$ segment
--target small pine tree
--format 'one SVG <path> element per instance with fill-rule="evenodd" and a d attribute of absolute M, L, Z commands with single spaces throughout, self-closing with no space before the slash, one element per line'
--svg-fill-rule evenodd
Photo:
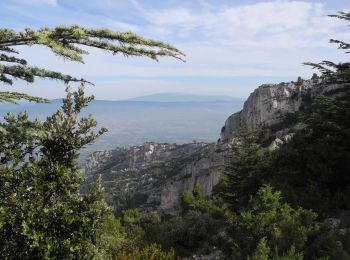
<path fill-rule="evenodd" d="M 251 200 L 252 197 L 258 190 L 263 183 L 265 173 L 266 175 L 266 169 L 269 165 L 269 159 L 270 161 L 269 153 L 262 153 L 261 149 L 257 143 L 258 137 L 258 133 L 251 132 L 245 126 L 236 137 L 236 141 L 231 156 L 231 160 L 226 167 L 224 175 L 216 191 L 228 204 L 233 211 L 237 212 L 246 207 Z"/>
<path fill-rule="evenodd" d="M 296 85 L 301 86 L 303 83 L 304 81 L 300 76 L 297 78 Z"/>
<path fill-rule="evenodd" d="M 314 72 L 311 78 L 311 79 L 313 82 L 317 82 L 319 80 L 319 76 L 315 73 Z"/>
<path fill-rule="evenodd" d="M 191 208 L 191 207 L 193 203 L 193 197 L 191 195 L 188 191 L 184 191 L 182 195 L 182 208 L 185 212 L 186 211 Z"/>
<path fill-rule="evenodd" d="M 262 238 L 259 242 L 256 249 L 255 250 L 251 259 L 254 260 L 269 260 L 270 249 L 267 244 L 266 241 L 266 239 Z"/>
<path fill-rule="evenodd" d="M 192 193 L 193 195 L 196 200 L 199 200 L 203 198 L 203 194 L 202 193 L 200 184 L 196 182 L 193 189 Z"/>

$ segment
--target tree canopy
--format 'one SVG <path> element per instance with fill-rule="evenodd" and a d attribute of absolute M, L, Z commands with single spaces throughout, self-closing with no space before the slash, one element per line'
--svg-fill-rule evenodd
<path fill-rule="evenodd" d="M 60 26 L 52 29 L 44 28 L 39 30 L 25 29 L 22 33 L 7 29 L 0 29 L 0 82 L 5 85 L 12 85 L 15 79 L 27 83 L 33 83 L 37 77 L 61 81 L 67 84 L 71 82 L 80 82 L 81 86 L 74 92 L 67 86 L 67 96 L 63 100 L 61 108 L 43 121 L 36 119 L 31 121 L 26 111 L 15 115 L 8 113 L 0 124 L 0 259 L 91 259 L 114 258 L 123 241 L 120 229 L 104 199 L 102 183 L 99 179 L 91 189 L 83 194 L 80 190 L 83 179 L 78 162 L 79 150 L 92 142 L 107 130 L 103 128 L 94 132 L 97 123 L 91 116 L 79 117 L 80 113 L 94 97 L 84 95 L 84 84 L 91 82 L 58 72 L 28 65 L 27 61 L 18 56 L 17 46 L 44 45 L 58 56 L 71 61 L 83 62 L 83 57 L 88 54 L 84 46 L 102 49 L 112 54 L 122 54 L 126 56 L 143 56 L 156 60 L 163 55 L 182 60 L 185 55 L 173 46 L 162 42 L 143 38 L 129 32 L 123 33 L 102 29 L 89 29 L 77 26 Z M 46 102 L 46 99 L 31 96 L 23 93 L 2 91 L 0 95 L 0 102 L 15 102 L 21 99 L 38 102 Z M 138 254 L 163 254 L 160 248 L 154 246 Z M 173 256 L 173 252 L 165 253 Z"/>
<path fill-rule="evenodd" d="M 185 55 L 179 50 L 171 45 L 158 41 L 141 37 L 131 32 L 116 32 L 106 29 L 91 29 L 75 25 L 71 26 L 60 26 L 53 28 L 44 28 L 37 30 L 28 28 L 20 32 L 5 28 L 0 29 L 0 82 L 8 85 L 12 85 L 16 79 L 29 83 L 33 83 L 36 77 L 61 81 L 65 83 L 74 82 L 92 83 L 84 79 L 75 77 L 57 72 L 29 65 L 27 60 L 18 57 L 19 52 L 16 47 L 25 45 L 28 46 L 40 45 L 48 48 L 57 56 L 67 60 L 84 63 L 84 56 L 88 54 L 87 47 L 98 48 L 114 55 L 121 54 L 127 57 L 136 56 L 142 56 L 157 60 L 162 56 L 166 56 L 178 59 L 184 61 Z M 26 99 L 30 101 L 44 102 L 48 100 L 16 92 L 0 92 L 0 102 L 15 102 L 20 99 Z"/>

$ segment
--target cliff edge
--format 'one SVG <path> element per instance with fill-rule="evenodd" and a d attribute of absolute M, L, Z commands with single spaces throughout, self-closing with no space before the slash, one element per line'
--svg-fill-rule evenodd
<path fill-rule="evenodd" d="M 85 174 L 88 182 L 94 180 L 101 173 L 108 201 L 118 211 L 127 208 L 139 208 L 142 212 L 155 211 L 161 214 L 173 214 L 181 210 L 181 198 L 184 191 L 191 191 L 196 183 L 200 185 L 203 193 L 209 195 L 222 176 L 228 159 L 227 155 L 233 144 L 232 140 L 236 132 L 240 130 L 242 126 L 246 126 L 249 130 L 256 130 L 269 127 L 275 139 L 269 147 L 276 148 L 283 141 L 294 128 L 293 122 L 286 123 L 295 112 L 308 108 L 312 104 L 312 99 L 320 95 L 325 95 L 340 99 L 350 89 L 350 85 L 338 84 L 324 84 L 319 78 L 288 83 L 272 84 L 265 84 L 259 87 L 250 95 L 241 111 L 230 116 L 226 121 L 221 133 L 219 143 L 192 143 L 180 145 L 172 144 L 145 143 L 144 145 L 125 148 L 118 148 L 108 151 L 98 151 L 89 156 L 85 168 Z"/>
<path fill-rule="evenodd" d="M 274 84 L 265 84 L 258 87 L 248 98 L 245 102 L 242 110 L 230 116 L 226 121 L 221 130 L 220 141 L 224 142 L 228 140 L 244 125 L 250 130 L 254 131 L 259 129 L 271 127 L 283 123 L 291 114 L 304 109 L 311 105 L 311 100 L 320 95 L 330 96 L 334 98 L 341 98 L 349 88 L 348 84 L 324 84 L 321 79 L 316 77 L 309 80 L 304 80 L 297 82 Z"/>

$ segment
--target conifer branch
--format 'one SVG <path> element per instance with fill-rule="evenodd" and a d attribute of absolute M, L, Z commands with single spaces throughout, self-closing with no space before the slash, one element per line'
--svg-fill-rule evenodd
<path fill-rule="evenodd" d="M 350 12 L 348 13 L 340 11 L 341 12 L 336 13 L 338 14 L 328 15 L 330 17 L 334 17 L 339 19 L 346 20 L 350 21 Z"/>
<path fill-rule="evenodd" d="M 43 69 L 37 67 L 33 67 L 17 65 L 10 65 L 12 66 L 5 65 L 1 65 L 0 63 L 0 74 L 4 75 L 11 76 L 15 79 L 20 79 L 25 81 L 29 83 L 33 83 L 34 81 L 34 77 L 37 77 L 58 80 L 65 82 L 63 83 L 76 82 L 81 82 L 90 84 L 94 84 L 90 82 L 83 79 L 79 79 L 72 77 L 72 76 L 49 70 Z M 13 82 L 14 81 L 10 80 L 8 82 L 4 81 L 12 86 Z"/>
<path fill-rule="evenodd" d="M 27 61 L 23 59 L 21 59 L 11 56 L 9 56 L 5 54 L 0 54 L 0 61 L 9 62 L 18 63 L 22 65 L 27 65 Z"/>
<path fill-rule="evenodd" d="M 323 61 L 319 63 L 313 63 L 307 62 L 302 64 L 310 66 L 314 69 L 317 69 L 321 74 L 326 83 L 350 83 L 350 62 L 339 63 L 337 64 L 331 61 Z M 350 21 L 350 13 L 343 12 L 339 12 L 333 15 L 329 15 L 327 16 L 349 21 Z M 350 50 L 350 44 L 339 40 L 330 39 L 330 43 L 334 43 L 339 44 L 338 49 Z M 350 51 L 346 51 L 346 53 L 350 53 Z"/>
<path fill-rule="evenodd" d="M 166 56 L 178 59 L 184 61 L 185 55 L 179 50 L 171 45 L 162 42 L 144 38 L 130 32 L 116 32 L 106 29 L 90 29 L 74 25 L 72 26 L 59 26 L 52 29 L 48 28 L 43 28 L 39 30 L 34 30 L 28 28 L 21 32 L 16 32 L 13 30 L 4 28 L 0 30 L 0 82 L 7 84 L 12 85 L 14 79 L 22 80 L 28 83 L 33 83 L 36 77 L 59 80 L 65 83 L 73 82 L 92 83 L 83 79 L 79 79 L 72 76 L 28 65 L 28 62 L 24 59 L 8 55 L 5 53 L 13 53 L 18 54 L 15 48 L 16 46 L 27 45 L 27 46 L 40 45 L 48 47 L 54 54 L 68 60 L 84 63 L 84 56 L 90 53 L 83 47 L 92 47 L 104 50 L 113 54 L 122 54 L 125 56 L 143 56 L 158 61 L 159 57 Z M 14 63 L 17 65 L 10 65 L 7 63 Z"/>
<path fill-rule="evenodd" d="M 24 93 L 14 92 L 0 92 L 0 103 L 4 103 L 4 102 L 16 104 L 18 103 L 16 102 L 22 99 L 25 100 L 32 102 L 41 103 L 50 103 L 51 101 L 47 99 L 44 98 L 31 96 Z"/>
<path fill-rule="evenodd" d="M 83 45 L 100 48 L 113 53 L 121 53 L 132 56 L 146 56 L 156 60 L 161 56 L 170 56 L 184 61 L 184 54 L 176 48 L 168 44 L 158 41 L 143 38 L 131 32 L 115 32 L 105 29 L 89 29 L 75 25 L 70 27 L 64 26 L 60 26 L 52 29 L 44 28 L 37 31 L 30 29 L 26 29 L 22 32 L 16 33 L 15 31 L 7 29 L 0 29 L 0 49 L 13 46 L 26 45 L 43 45 L 48 47 L 56 54 L 70 60 L 74 61 L 83 62 L 83 54 L 88 54 L 88 52 L 74 45 Z"/>

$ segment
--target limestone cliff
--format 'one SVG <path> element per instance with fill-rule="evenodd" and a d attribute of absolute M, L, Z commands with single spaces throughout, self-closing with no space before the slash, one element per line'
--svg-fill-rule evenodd
<path fill-rule="evenodd" d="M 233 137 L 234 133 L 237 132 L 244 124 L 250 130 L 256 130 L 267 127 L 275 126 L 287 120 L 289 116 L 296 112 L 309 106 L 313 98 L 320 95 L 326 95 L 334 97 L 341 97 L 344 93 L 344 91 L 348 91 L 349 86 L 342 84 L 325 84 L 319 79 L 318 78 L 311 80 L 304 80 L 300 82 L 295 82 L 275 84 L 264 84 L 257 88 L 247 99 L 242 110 L 232 115 L 226 120 L 225 124 L 222 128 L 220 137 L 221 141 L 225 141 Z"/>
<path fill-rule="evenodd" d="M 93 180 L 96 175 L 101 174 L 103 179 L 108 201 L 115 206 L 116 209 L 137 207 L 142 211 L 151 211 L 155 210 L 162 214 L 171 214 L 177 212 L 180 208 L 181 196 L 184 190 L 192 190 L 195 183 L 200 183 L 202 190 L 205 194 L 210 194 L 213 188 L 218 182 L 222 173 L 225 159 L 223 151 L 218 149 L 224 149 L 225 146 L 221 145 L 220 147 L 213 143 L 193 143 L 181 145 L 171 144 L 146 143 L 140 146 L 135 146 L 128 148 L 119 148 L 109 151 L 98 151 L 90 155 L 86 164 L 85 172 L 88 180 Z"/>
<path fill-rule="evenodd" d="M 323 84 L 318 78 L 294 83 L 266 84 L 259 87 L 250 95 L 241 111 L 232 115 L 226 120 L 225 125 L 222 129 L 220 141 L 216 144 L 212 143 L 193 143 L 180 145 L 168 144 L 147 143 L 143 145 L 126 148 L 119 148 L 109 151 L 98 151 L 89 156 L 85 169 L 87 181 L 93 180 L 98 174 L 102 174 L 108 201 L 118 210 L 124 208 L 131 208 L 136 207 L 143 211 L 157 211 L 162 214 L 173 214 L 181 208 L 181 196 L 184 191 L 191 191 L 195 183 L 199 183 L 204 194 L 210 194 L 213 188 L 218 182 L 224 170 L 227 153 L 230 149 L 232 137 L 245 124 L 251 131 L 266 127 L 273 129 L 275 139 L 270 146 L 273 150 L 282 142 L 290 138 L 290 131 L 294 126 L 284 124 L 293 113 L 309 106 L 314 97 L 322 94 L 336 97 L 340 97 L 350 89 L 350 85 L 331 85 Z"/>

